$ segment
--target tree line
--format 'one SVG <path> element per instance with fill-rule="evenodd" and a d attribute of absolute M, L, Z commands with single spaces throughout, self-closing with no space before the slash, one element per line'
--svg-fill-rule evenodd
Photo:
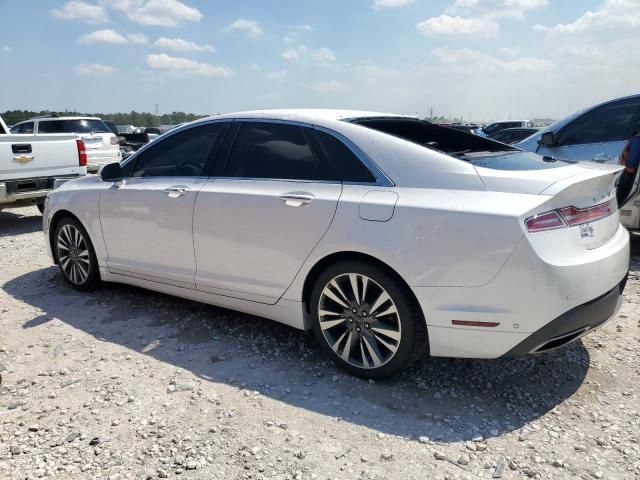
<path fill-rule="evenodd" d="M 0 114 L 7 125 L 13 125 L 24 120 L 37 116 L 49 115 L 54 113 L 60 116 L 85 116 L 98 117 L 102 119 L 111 121 L 118 125 L 150 126 L 171 125 L 192 121 L 208 115 L 198 115 L 190 113 L 180 112 L 174 112 L 157 116 L 148 112 L 140 112 L 132 111 L 128 113 L 94 113 L 72 112 L 67 111 L 63 112 L 56 112 L 45 110 L 39 112 L 26 110 L 9 110 Z"/>

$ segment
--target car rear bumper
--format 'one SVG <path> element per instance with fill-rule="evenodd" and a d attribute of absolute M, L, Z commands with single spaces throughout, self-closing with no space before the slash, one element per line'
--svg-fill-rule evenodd
<path fill-rule="evenodd" d="M 554 350 L 573 342 L 600 326 L 616 315 L 622 304 L 623 299 L 622 295 L 628 275 L 613 289 L 599 297 L 584 304 L 575 307 L 544 326 L 521 342 L 504 355 L 504 357 L 514 357 Z"/>
<path fill-rule="evenodd" d="M 54 189 L 57 180 L 68 180 L 79 177 L 76 175 L 71 176 L 51 177 L 28 178 L 12 181 L 0 182 L 0 206 L 4 207 L 13 206 L 27 206 L 36 204 L 46 197 L 48 193 Z"/>
<path fill-rule="evenodd" d="M 106 165 L 112 163 L 119 162 L 122 158 L 119 148 L 107 151 L 93 152 L 89 150 L 87 152 L 87 171 L 90 173 L 96 173 L 102 165 Z"/>
<path fill-rule="evenodd" d="M 620 209 L 620 220 L 621 224 L 630 230 L 640 230 L 640 194 L 634 198 L 634 199 L 630 201 Z"/>
<path fill-rule="evenodd" d="M 604 245 L 577 255 L 561 255 L 543 260 L 525 238 L 520 242 L 505 265 L 492 281 L 480 287 L 411 287 L 424 312 L 428 330 L 430 355 L 437 356 L 472 358 L 495 358 L 529 352 L 562 335 L 577 333 L 576 338 L 588 331 L 586 327 L 596 327 L 616 312 L 618 298 L 629 268 L 629 233 L 619 224 L 617 231 Z M 568 318 L 573 319 L 566 329 L 557 329 Z"/>

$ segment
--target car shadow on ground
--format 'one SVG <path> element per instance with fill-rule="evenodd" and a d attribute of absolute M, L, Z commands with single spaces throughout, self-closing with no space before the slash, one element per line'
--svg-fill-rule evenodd
<path fill-rule="evenodd" d="M 0 237 L 20 235 L 29 233 L 33 233 L 37 231 L 41 231 L 43 227 L 41 215 L 33 215 L 32 211 L 37 212 L 35 208 L 15 209 L 8 211 L 0 211 Z"/>
<path fill-rule="evenodd" d="M 81 294 L 67 286 L 55 266 L 28 273 L 4 283 L 7 294 L 47 312 L 25 323 L 23 327 L 35 330 L 34 334 L 53 317 L 102 341 L 112 342 L 192 372 L 204 382 L 222 383 L 259 391 L 263 395 L 294 406 L 364 426 L 380 432 L 408 437 L 427 436 L 434 440 L 445 442 L 468 440 L 481 435 L 487 438 L 520 428 L 539 417 L 572 395 L 583 383 L 591 358 L 581 341 L 558 351 L 531 357 L 505 360 L 478 360 L 426 358 L 393 379 L 372 383 L 348 375 L 337 369 L 322 354 L 312 335 L 271 321 L 132 287 L 109 284 L 92 293 Z"/>

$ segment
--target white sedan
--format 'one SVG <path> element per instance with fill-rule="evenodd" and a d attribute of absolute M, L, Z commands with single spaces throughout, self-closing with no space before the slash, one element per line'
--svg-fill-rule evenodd
<path fill-rule="evenodd" d="M 44 217 L 44 231 L 54 259 L 67 282 L 79 290 L 95 289 L 101 280 L 133 285 L 266 317 L 302 329 L 314 329 L 319 342 L 338 365 L 362 377 L 379 378 L 395 374 L 421 355 L 488 358 L 543 352 L 568 344 L 611 318 L 619 309 L 629 265 L 629 235 L 619 222 L 614 183 L 622 168 L 609 165 L 571 164 L 529 153 L 486 139 L 407 117 L 373 113 L 321 110 L 247 112 L 211 117 L 182 126 L 136 152 L 123 163 L 104 166 L 100 175 L 68 182 L 49 195 Z"/>

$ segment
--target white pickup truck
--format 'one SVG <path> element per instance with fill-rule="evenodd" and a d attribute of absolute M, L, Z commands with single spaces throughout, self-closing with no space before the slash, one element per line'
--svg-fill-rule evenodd
<path fill-rule="evenodd" d="M 71 179 L 85 175 L 87 171 L 87 157 L 84 143 L 73 135 L 64 136 L 56 135 L 9 134 L 9 129 L 0 117 L 0 211 L 4 208 L 36 205 L 42 211 L 47 194 L 59 184 Z"/>

